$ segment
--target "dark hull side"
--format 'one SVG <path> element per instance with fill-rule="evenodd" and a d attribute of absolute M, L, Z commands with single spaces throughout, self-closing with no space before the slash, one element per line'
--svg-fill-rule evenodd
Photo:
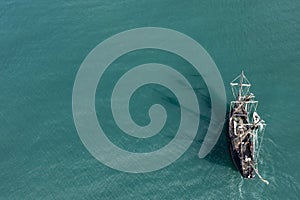
<path fill-rule="evenodd" d="M 228 135 L 229 141 L 229 149 L 231 157 L 232 160 L 236 168 L 244 178 L 246 178 L 242 175 L 244 174 L 242 169 L 241 162 L 241 161 L 238 155 L 237 151 L 234 150 L 232 145 L 231 144 L 230 138 Z"/>
<path fill-rule="evenodd" d="M 236 168 L 240 173 L 243 178 L 254 178 L 254 170 L 251 165 L 250 167 L 248 164 L 246 171 L 244 168 L 244 171 L 242 165 L 243 161 L 237 150 L 234 146 L 232 140 L 234 139 L 229 135 L 233 135 L 234 131 L 232 127 L 229 123 L 229 131 L 227 135 L 229 145 L 229 149 L 231 157 L 232 160 Z M 247 149 L 244 153 L 244 155 L 246 155 L 249 157 L 253 158 L 252 154 L 250 150 L 250 146 L 246 145 L 248 146 L 245 146 L 245 149 Z"/>

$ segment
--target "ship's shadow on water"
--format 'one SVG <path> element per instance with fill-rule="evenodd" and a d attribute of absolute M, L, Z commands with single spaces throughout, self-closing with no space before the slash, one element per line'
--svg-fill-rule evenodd
<path fill-rule="evenodd" d="M 232 161 L 230 156 L 229 145 L 228 136 L 227 138 L 228 130 L 228 123 L 229 109 L 229 105 L 227 104 L 226 114 L 226 118 L 222 132 L 219 138 L 217 143 L 212 150 L 204 159 L 214 164 L 221 165 L 229 168 L 235 170 L 237 170 L 234 165 Z M 200 149 L 202 144 L 209 125 L 210 119 L 210 110 L 211 112 L 210 97 L 206 87 L 202 87 L 198 88 L 193 88 L 197 95 L 201 100 L 200 111 L 201 109 L 200 116 L 200 123 L 198 133 L 195 140 Z M 165 95 L 163 92 L 154 89 L 157 95 L 159 95 L 161 99 L 169 104 L 180 108 L 180 104 L 174 96 L 173 97 Z M 198 114 L 190 109 L 189 112 L 192 112 L 194 114 Z"/>
<path fill-rule="evenodd" d="M 214 147 L 212 151 L 204 158 L 205 160 L 210 162 L 214 164 L 220 165 L 231 168 L 233 170 L 237 170 L 234 165 L 232 161 L 230 156 L 229 145 L 228 136 L 227 138 L 228 130 L 228 122 L 227 117 L 221 134 L 217 143 Z M 228 116 L 228 112 L 227 111 L 226 116 Z"/>

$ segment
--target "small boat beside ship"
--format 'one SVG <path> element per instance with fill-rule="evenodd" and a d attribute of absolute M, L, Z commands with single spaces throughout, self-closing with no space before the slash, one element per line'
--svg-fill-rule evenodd
<path fill-rule="evenodd" d="M 229 145 L 231 157 L 236 167 L 242 176 L 244 178 L 251 179 L 255 177 L 255 173 L 263 181 L 268 184 L 269 182 L 261 177 L 258 171 L 258 162 L 259 154 L 261 147 L 263 136 L 266 125 L 265 121 L 261 119 L 257 112 L 258 101 L 255 100 L 255 96 L 250 91 L 251 84 L 246 77 L 243 72 L 230 83 L 233 95 L 235 100 L 230 102 L 229 129 L 228 135 L 229 141 Z"/>

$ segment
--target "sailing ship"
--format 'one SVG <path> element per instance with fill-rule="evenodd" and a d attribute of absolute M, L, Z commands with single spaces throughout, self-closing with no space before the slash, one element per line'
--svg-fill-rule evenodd
<path fill-rule="evenodd" d="M 237 77 L 230 83 L 233 95 L 235 100 L 230 102 L 229 130 L 228 137 L 229 137 L 230 151 L 232 159 L 236 167 L 241 174 L 243 178 L 252 179 L 255 177 L 255 173 L 263 181 L 268 184 L 269 182 L 262 178 L 258 171 L 258 162 L 259 154 L 266 125 L 265 121 L 261 119 L 257 112 L 258 101 L 256 101 L 253 93 L 250 93 L 251 84 L 244 74 L 243 70 L 242 73 Z"/>

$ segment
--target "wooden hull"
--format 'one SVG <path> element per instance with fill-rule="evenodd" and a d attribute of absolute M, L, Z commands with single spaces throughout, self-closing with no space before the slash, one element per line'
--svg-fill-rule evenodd
<path fill-rule="evenodd" d="M 254 166 L 253 157 L 252 142 L 248 140 L 249 135 L 245 137 L 240 145 L 235 145 L 235 144 L 234 140 L 239 137 L 234 134 L 234 130 L 233 121 L 231 121 L 229 125 L 228 139 L 229 141 L 229 147 L 231 158 L 235 166 L 242 176 L 244 178 L 254 178 L 255 175 L 253 167 Z M 248 160 L 251 159 L 251 161 Z"/>

